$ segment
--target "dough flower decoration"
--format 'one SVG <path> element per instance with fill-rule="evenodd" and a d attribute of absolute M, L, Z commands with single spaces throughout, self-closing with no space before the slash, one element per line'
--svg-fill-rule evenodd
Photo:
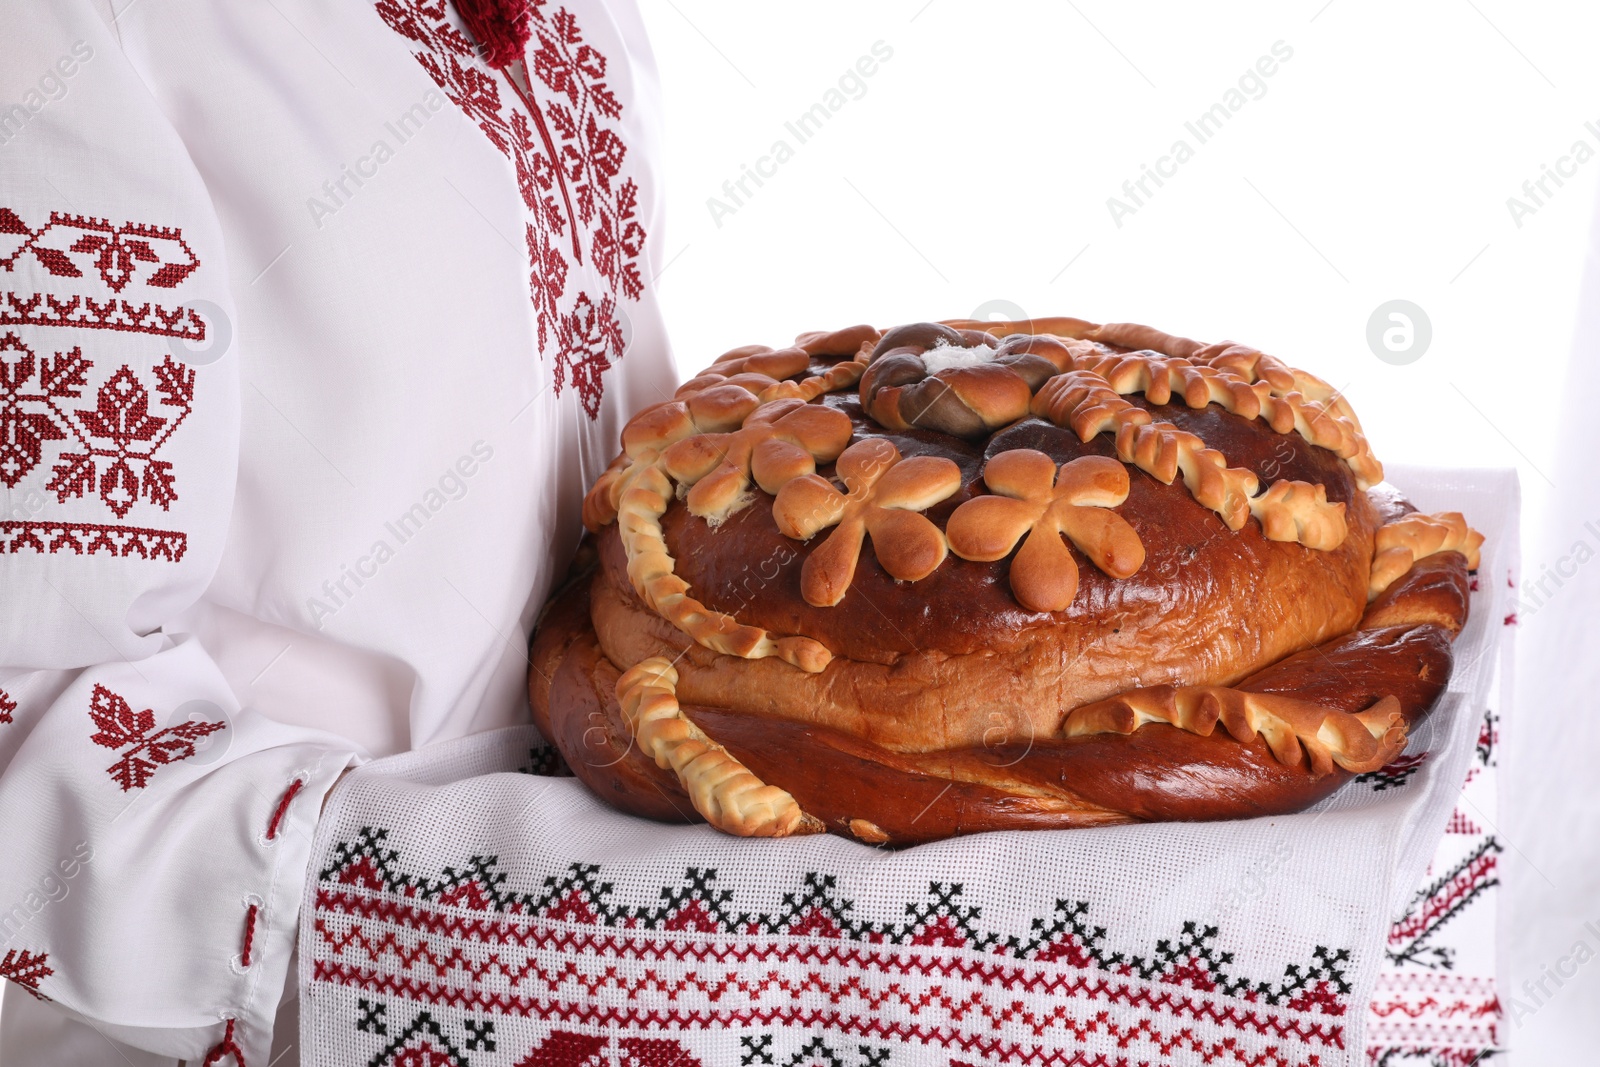
<path fill-rule="evenodd" d="M 629 482 L 635 480 L 647 469 L 655 466 L 663 451 L 672 444 L 698 433 L 716 433 L 737 430 L 761 402 L 744 384 L 723 382 L 655 405 L 640 412 L 625 427 L 622 433 L 622 451 L 599 477 L 584 499 L 582 513 L 584 524 L 592 533 L 617 520 L 620 500 Z"/>
<path fill-rule="evenodd" d="M 687 437 L 669 446 L 663 456 L 665 472 L 681 487 L 688 487 L 685 502 L 689 512 L 717 526 L 753 500 L 749 487 L 752 479 L 764 491 L 773 495 L 794 478 L 815 473 L 816 464 L 835 461 L 849 443 L 853 428 L 848 416 L 835 408 L 811 404 L 796 398 L 772 401 L 753 411 L 738 430 Z"/>
<path fill-rule="evenodd" d="M 870 535 L 877 560 L 896 580 L 917 581 L 934 572 L 949 552 L 944 534 L 921 512 L 954 494 L 961 486 L 960 468 L 951 460 L 940 457 L 902 457 L 898 449 L 885 438 L 871 438 L 852 445 L 839 456 L 834 472 L 846 487 L 843 493 L 832 481 L 814 474 L 795 478 L 783 486 L 774 501 L 773 516 L 779 530 L 788 537 L 807 541 L 829 526 L 835 529 L 806 560 L 801 571 L 801 593 L 807 603 L 821 608 L 837 605 L 847 593 L 856 570 L 864 536 Z"/>
<path fill-rule="evenodd" d="M 600 476 L 583 501 L 583 521 L 592 532 L 616 522 L 626 557 L 629 585 L 654 612 L 708 650 L 747 659 L 777 657 L 806 672 L 821 672 L 833 656 L 820 642 L 801 636 L 779 636 L 708 607 L 693 595 L 688 584 L 679 576 L 660 521 L 684 485 L 668 475 L 666 453 L 676 445 L 704 435 L 729 435 L 741 430 L 763 405 L 781 395 L 800 403 L 833 389 L 853 386 L 860 370 L 838 371 L 838 365 L 798 381 L 772 377 L 779 374 L 802 375 L 814 358 L 858 355 L 879 336 L 875 328 L 864 326 L 802 336 L 790 350 L 753 346 L 724 354 L 710 370 L 682 386 L 673 398 L 645 409 L 631 419 L 622 432 L 622 452 Z M 751 441 L 749 462 L 774 486 L 788 472 L 814 468 L 816 454 L 834 454 L 848 442 L 848 416 L 806 415 L 773 436 L 789 435 L 797 447 L 811 446 L 811 455 L 803 460 L 795 451 L 770 447 L 756 464 L 757 441 Z M 726 449 L 703 453 L 686 448 L 678 456 L 688 470 L 716 478 L 700 497 L 713 522 L 735 512 L 747 485 L 744 459 L 735 455 L 731 471 L 715 477 L 727 456 Z M 776 421 L 795 409 L 787 408 L 770 416 Z"/>
<path fill-rule="evenodd" d="M 1111 509 L 1127 500 L 1130 483 L 1126 468 L 1116 460 L 1098 456 L 1082 457 L 1057 467 L 1049 455 L 1029 448 L 1002 452 L 987 461 L 983 478 L 992 495 L 978 496 L 960 505 L 948 520 L 946 532 L 951 551 L 967 560 L 992 561 L 1006 557 L 1021 539 L 1023 544 L 1010 566 L 1010 585 L 1019 602 L 1033 612 L 1065 611 L 1077 594 L 1079 568 L 1063 537 L 1079 549 L 1103 572 L 1118 579 L 1132 576 L 1144 564 L 1145 550 L 1134 528 Z"/>

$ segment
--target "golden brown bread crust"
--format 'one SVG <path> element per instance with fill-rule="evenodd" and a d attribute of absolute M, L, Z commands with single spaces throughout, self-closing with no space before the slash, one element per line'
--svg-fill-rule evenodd
<path fill-rule="evenodd" d="M 1316 482 L 1328 486 L 1328 497 L 1351 508 L 1351 537 L 1333 553 L 1309 553 L 1296 544 L 1268 541 L 1253 522 L 1234 534 L 1179 484 L 1163 485 L 1147 474 L 1131 469 L 1128 501 L 1117 510 L 1139 534 L 1145 549 L 1144 567 L 1129 579 L 1112 579 L 1093 567 L 1081 568 L 1080 593 L 1068 611 L 1056 616 L 1028 612 L 1014 599 L 1007 580 L 1009 562 L 979 563 L 953 557 L 916 584 L 896 582 L 869 551 L 863 551 L 850 589 L 839 607 L 815 608 L 802 599 L 798 572 L 821 541 L 797 542 L 782 535 L 773 519 L 770 498 L 762 496 L 715 528 L 676 507 L 663 520 L 678 571 L 707 605 L 777 633 L 803 633 L 856 660 L 890 663 L 913 651 L 999 654 L 1047 640 L 1059 644 L 1079 634 L 1082 646 L 1098 644 L 1113 632 L 1166 621 L 1175 632 L 1215 612 L 1217 632 L 1228 630 L 1239 613 L 1261 607 L 1234 593 L 1240 583 L 1274 588 L 1280 580 L 1296 584 L 1295 594 L 1279 598 L 1282 620 L 1265 620 L 1239 641 L 1262 640 L 1239 651 L 1218 648 L 1214 674 L 1241 676 L 1260 659 L 1290 652 L 1269 632 L 1282 626 L 1303 633 L 1298 648 L 1354 626 L 1366 604 L 1366 576 L 1377 519 L 1338 458 L 1301 440 L 1211 409 L 1162 412 L 1173 424 L 1202 436 L 1235 464 L 1268 477 Z M 955 438 L 923 431 L 883 435 L 906 456 L 940 456 L 961 468 L 962 490 L 925 513 L 941 528 L 960 504 L 983 494 L 983 459 L 1011 449 L 1037 449 L 1061 463 L 1082 456 L 1115 456 L 1113 443 L 1103 435 L 1083 443 L 1069 430 L 1031 417 L 996 434 L 983 450 Z M 854 396 L 834 394 L 822 400 L 850 414 L 859 434 L 873 432 Z M 608 551 L 605 562 L 615 579 L 625 580 L 626 560 Z M 761 563 L 795 558 L 768 581 Z M 1206 577 L 1203 586 L 1175 580 L 1179 572 Z M 1115 651 L 1116 671 L 1127 672 L 1127 657 Z"/>
<path fill-rule="evenodd" d="M 601 652 L 588 619 L 589 583 L 573 583 L 557 598 L 536 635 L 531 652 L 530 697 L 534 720 L 543 735 L 557 748 L 576 777 L 609 804 L 638 815 L 666 822 L 689 822 L 697 819 L 687 794 L 675 776 L 662 770 L 637 747 L 623 719 L 616 695 L 616 683 L 621 673 Z"/>
<path fill-rule="evenodd" d="M 1324 382 L 1241 345 L 1203 345 L 1140 327 L 1051 320 L 1051 335 L 1012 336 L 968 323 L 804 335 L 792 349 L 738 348 L 627 426 L 622 454 L 584 502 L 599 558 L 593 581 L 556 599 L 535 638 L 529 686 L 537 722 L 591 789 L 621 808 L 660 819 L 704 818 L 732 833 L 788 834 L 824 827 L 872 843 L 906 844 L 980 830 L 1240 816 L 1297 810 L 1393 757 L 1449 678 L 1449 641 L 1467 617 L 1467 574 L 1479 542 L 1458 515 L 1420 516 L 1385 485 L 1350 407 Z"/>
<path fill-rule="evenodd" d="M 1342 769 L 1322 775 L 1282 765 L 1260 739 L 1246 745 L 1222 734 L 1202 737 L 1165 725 L 1146 726 L 1132 734 L 1063 739 L 1026 736 L 1011 719 L 990 720 L 990 735 L 974 747 L 922 754 L 897 753 L 829 727 L 688 704 L 684 713 L 765 781 L 781 782 L 804 810 L 836 832 L 897 846 L 987 830 L 1079 827 L 1137 821 L 1208 820 L 1299 810 L 1329 795 L 1352 777 Z M 697 820 L 681 785 L 640 753 L 623 725 L 615 694 L 616 673 L 584 620 L 590 590 L 577 585 L 557 600 L 535 642 L 536 665 L 556 654 L 555 687 L 534 684 L 535 721 L 547 722 L 554 699 L 558 728 L 550 735 L 579 779 L 621 810 L 665 821 Z M 1283 659 L 1240 682 L 1236 689 L 1258 693 L 1285 693 L 1346 711 L 1360 711 L 1386 696 L 1395 697 L 1408 724 L 1421 721 L 1447 683 L 1452 661 L 1450 629 L 1424 622 L 1359 630 Z M 1451 553 L 1425 572 L 1397 583 L 1393 610 L 1403 611 L 1413 584 L 1424 611 L 1441 581 L 1466 586 L 1465 558 Z M 578 632 L 555 638 L 550 631 L 569 624 Z"/>

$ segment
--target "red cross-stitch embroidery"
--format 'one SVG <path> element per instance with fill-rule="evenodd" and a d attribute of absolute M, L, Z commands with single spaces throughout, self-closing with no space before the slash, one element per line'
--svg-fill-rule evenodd
<path fill-rule="evenodd" d="M 87 295 L 61 296 L 37 292 L 26 295 L 18 292 L 0 291 L 0 326 L 44 326 L 101 329 L 176 338 L 196 343 L 205 341 L 207 334 L 205 321 L 195 310 L 183 306 L 169 307 L 150 302 L 137 304 L 113 297 L 101 302 Z"/>
<path fill-rule="evenodd" d="M 54 401 L 77 397 L 84 383 L 85 364 L 76 348 L 71 355 L 59 355 L 55 361 L 46 360 L 41 364 L 15 333 L 7 332 L 0 340 L 0 482 L 12 488 L 39 464 L 45 442 L 64 440 L 67 434 L 60 424 L 65 418 Z M 37 374 L 38 385 L 32 392 L 26 388 Z"/>
<path fill-rule="evenodd" d="M 639 185 L 624 173 L 627 147 L 614 128 L 624 110 L 606 81 L 607 58 L 586 41 L 576 18 L 564 8 L 547 13 L 545 0 L 535 0 L 531 15 L 537 45 L 525 65 L 532 79 L 549 91 L 537 101 L 513 79 L 486 67 L 466 35 L 450 23 L 446 0 L 380 0 L 375 7 L 385 23 L 419 47 L 412 54 L 432 79 L 514 166 L 526 212 L 525 237 L 530 269 L 529 286 L 541 351 L 555 338 L 554 388 L 558 396 L 570 381 L 589 417 L 597 417 L 603 393 L 603 373 L 622 352 L 624 342 L 617 299 L 638 300 L 644 291 L 640 263 L 647 234 L 638 218 Z M 581 290 L 571 297 L 570 310 L 563 312 L 573 265 L 584 263 L 586 237 L 589 261 L 609 291 L 594 295 Z M 515 100 L 502 102 L 502 84 Z"/>
<path fill-rule="evenodd" d="M 568 373 L 580 397 L 599 397 L 603 389 L 602 374 L 611 367 L 611 353 L 621 353 L 624 343 L 613 297 L 605 295 L 597 307 L 585 293 L 580 294 L 571 312 L 560 317 L 558 331 L 560 350 L 554 373 L 557 391 L 561 388 Z"/>
<path fill-rule="evenodd" d="M 1367 785 L 1376 793 L 1405 786 L 1425 763 L 1428 757 L 1427 752 L 1398 756 L 1394 761 L 1375 771 L 1367 772 L 1355 776 L 1354 781 Z"/>
<path fill-rule="evenodd" d="M 684 1050 L 678 1042 L 662 1038 L 599 1036 L 557 1030 L 519 1062 L 518 1067 L 701 1067 L 701 1061 Z"/>
<path fill-rule="evenodd" d="M 0 206 L 0 253 L 0 267 L 11 273 L 23 256 L 29 254 L 53 276 L 76 278 L 85 276 L 85 268 L 92 268 L 113 292 L 120 292 L 146 271 L 141 284 L 159 288 L 175 289 L 200 263 L 178 228 L 127 222 L 115 226 L 108 220 L 54 211 L 43 226 L 33 230 L 12 209 Z"/>
<path fill-rule="evenodd" d="M 369 1017 L 378 1003 L 408 1004 L 493 1017 L 502 1046 L 537 1019 L 530 1052 L 522 1064 L 678 1063 L 679 1048 L 624 1048 L 628 1039 L 755 1030 L 776 1032 L 786 1044 L 803 1035 L 827 1035 L 855 1048 L 922 1050 L 944 1049 L 958 1062 L 1120 1066 L 1177 1061 L 1273 1067 L 1308 1067 L 1346 1045 L 1352 960 L 1347 950 L 1317 947 L 1304 959 L 1277 962 L 1282 978 L 1249 975 L 1221 945 L 1217 927 L 1192 921 L 1143 952 L 1113 950 L 1085 901 L 1058 900 L 1024 928 L 994 929 L 960 883 L 935 882 L 907 898 L 897 917 L 863 917 L 830 874 L 810 873 L 763 910 L 739 907 L 751 887 L 722 884 L 714 870 L 690 868 L 681 882 L 620 897 L 612 871 L 581 862 L 533 879 L 500 868 L 497 857 L 478 855 L 433 877 L 406 871 L 385 830 L 371 827 L 331 846 L 319 870 L 313 923 L 311 1000 L 332 988 L 344 1012 L 357 992 Z M 825 1047 L 783 1048 L 754 1039 L 745 1043 L 743 1064 L 833 1065 Z"/>
<path fill-rule="evenodd" d="M 137 555 L 141 559 L 174 562 L 181 560 L 186 553 L 187 537 L 183 532 L 131 526 L 43 521 L 0 521 L 0 554 L 16 554 L 28 549 L 45 555 L 69 552 L 75 555 L 91 555 L 102 554 L 124 558 Z"/>
<path fill-rule="evenodd" d="M 1430 973 L 1383 972 L 1369 1008 L 1367 1062 L 1378 1067 L 1436 1067 L 1443 1064 L 1465 1067 L 1495 1059 L 1502 1010 L 1492 977 Z"/>
<path fill-rule="evenodd" d="M 4 690 L 0 688 L 0 724 L 8 724 L 13 722 L 13 715 L 18 706 L 14 699 Z"/>
<path fill-rule="evenodd" d="M 643 287 L 638 264 L 646 234 L 636 217 L 638 190 L 635 182 L 621 174 L 627 151 L 625 143 L 607 123 L 620 119 L 623 108 L 605 82 L 607 58 L 583 40 L 583 33 L 574 16 L 565 7 L 546 17 L 545 0 L 538 0 L 533 9 L 533 28 L 539 44 L 529 63 L 533 74 L 556 95 L 543 104 L 562 143 L 559 152 L 560 172 L 568 183 L 579 221 L 590 230 L 592 261 L 614 292 L 638 300 Z"/>
<path fill-rule="evenodd" d="M 70 497 L 97 495 L 118 518 L 124 517 L 140 497 L 167 510 L 177 497 L 172 464 L 154 455 L 192 411 L 196 373 L 167 355 L 152 371 L 163 414 L 151 413 L 151 392 L 127 364 L 120 367 L 96 390 L 94 407 L 69 408 L 66 401 L 81 399 L 94 365 L 78 347 L 41 360 L 13 332 L 0 336 L 0 482 L 11 488 L 40 463 L 46 442 L 67 441 L 82 451 L 61 451 L 46 488 L 64 502 Z"/>
<path fill-rule="evenodd" d="M 47 966 L 48 953 L 32 953 L 26 950 L 8 950 L 0 963 L 0 979 L 9 980 L 26 990 L 37 999 L 48 1000 L 39 990 L 39 983 L 45 978 L 53 974 L 54 970 Z"/>
<path fill-rule="evenodd" d="M 1416 893 L 1399 919 L 1392 925 L 1388 937 L 1387 957 L 1393 961 L 1449 969 L 1453 961 L 1453 948 L 1434 946 L 1433 940 L 1440 930 L 1479 896 L 1498 884 L 1497 857 L 1503 849 L 1495 837 L 1488 836 L 1452 869 Z"/>
<path fill-rule="evenodd" d="M 227 728 L 225 723 L 187 721 L 156 731 L 154 713 L 148 709 L 135 712 L 125 698 L 97 683 L 91 698 L 89 714 L 98 730 L 90 739 L 97 744 L 107 748 L 124 750 L 118 762 L 107 768 L 107 772 L 121 787 L 124 792 L 146 787 L 158 767 L 190 758 L 196 754 L 195 740 Z"/>

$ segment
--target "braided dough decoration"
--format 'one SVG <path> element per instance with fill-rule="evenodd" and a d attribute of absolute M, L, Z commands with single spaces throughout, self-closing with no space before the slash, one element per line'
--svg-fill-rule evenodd
<path fill-rule="evenodd" d="M 619 532 L 628 558 L 628 577 L 636 592 L 658 615 L 708 649 L 750 660 L 775 656 L 807 672 L 820 672 L 833 656 L 822 644 L 806 637 L 775 637 L 762 628 L 741 624 L 731 616 L 712 610 L 688 594 L 689 585 L 677 575 L 659 522 L 674 496 L 671 484 L 657 460 L 636 467 L 626 481 L 618 507 Z"/>
<path fill-rule="evenodd" d="M 869 325 L 860 325 L 837 331 L 802 334 L 791 347 L 776 350 L 764 345 L 752 345 L 735 348 L 718 357 L 710 367 L 679 388 L 679 396 L 731 380 L 742 380 L 764 402 L 776 399 L 798 398 L 808 400 L 839 388 L 853 386 L 859 378 L 867 355 L 879 337 L 879 331 Z M 836 364 L 823 374 L 811 376 L 800 382 L 789 380 L 807 370 L 813 356 L 854 356 L 853 360 Z"/>
<path fill-rule="evenodd" d="M 1228 341 L 1207 345 L 1138 324 L 1093 324 L 1075 319 L 1042 319 L 1019 323 L 960 321 L 944 324 L 953 328 L 979 329 L 997 337 L 1018 332 L 1049 332 L 1068 339 L 1075 369 L 1092 371 L 1106 378 L 1118 393 L 1143 392 L 1152 403 L 1167 404 L 1175 388 L 1191 408 L 1215 403 L 1243 417 L 1260 418 L 1280 433 L 1296 431 L 1312 444 L 1332 450 L 1349 464 L 1359 488 L 1367 489 L 1383 480 L 1382 466 L 1373 455 L 1352 407 L 1339 392 L 1317 376 L 1293 369 L 1254 348 Z M 1137 351 L 1120 354 L 1098 346 L 1108 344 Z"/>
<path fill-rule="evenodd" d="M 763 390 L 760 396 L 763 401 L 793 398 L 808 402 L 824 394 L 856 386 L 866 368 L 864 363 L 856 361 L 845 361 L 836 364 L 820 374 L 812 375 L 799 381 L 787 380 L 779 382 Z"/>
<path fill-rule="evenodd" d="M 628 558 L 629 581 L 642 600 L 660 616 L 708 649 L 753 660 L 773 655 L 807 672 L 820 672 L 833 657 L 826 647 L 808 637 L 775 637 L 762 628 L 743 625 L 729 615 L 711 609 L 688 594 L 688 584 L 678 577 L 659 522 L 676 494 L 664 468 L 670 447 L 698 435 L 726 433 L 739 429 L 761 403 L 747 386 L 755 383 L 728 379 L 712 383 L 640 413 L 623 430 L 623 455 L 608 468 L 584 500 L 584 520 L 592 531 L 616 520 Z"/>
<path fill-rule="evenodd" d="M 948 554 L 945 535 L 920 512 L 954 494 L 960 487 L 960 469 L 953 461 L 940 457 L 902 458 L 897 448 L 885 438 L 872 438 L 855 443 L 840 456 L 835 469 L 847 490 L 843 494 L 828 480 L 815 475 L 793 479 L 778 492 L 773 508 L 774 521 L 784 535 L 806 541 L 829 525 L 837 528 L 806 560 L 801 573 L 802 597 L 815 607 L 832 607 L 843 599 L 855 574 L 864 535 L 870 534 L 878 561 L 891 576 L 904 581 L 917 581 L 932 573 Z"/>
<path fill-rule="evenodd" d="M 870 354 L 870 364 L 861 379 L 861 405 L 877 422 L 892 431 L 903 431 L 914 426 L 975 440 L 1026 415 L 1032 394 L 1051 376 L 1071 367 L 1068 348 L 1055 338 L 1028 336 L 1011 337 L 996 346 L 991 335 L 977 331 L 958 331 L 932 322 L 894 328 L 885 334 Z"/>
<path fill-rule="evenodd" d="M 796 398 L 771 401 L 752 412 L 740 429 L 725 433 L 702 434 L 682 439 L 666 449 L 663 458 L 665 472 L 681 487 L 689 487 L 686 498 L 689 511 L 716 526 L 752 501 L 749 486 L 752 478 L 765 492 L 776 493 L 792 479 L 815 473 L 817 462 L 833 462 L 848 444 L 853 431 L 849 417 L 837 409 L 815 405 Z"/>
<path fill-rule="evenodd" d="M 739 347 L 721 355 L 711 369 L 679 387 L 674 399 L 641 411 L 623 428 L 623 451 L 602 474 L 583 501 L 583 522 L 593 532 L 617 520 L 629 561 L 629 579 L 637 594 L 660 616 L 704 646 L 718 652 L 753 659 L 775 656 L 807 672 L 820 672 L 833 656 L 821 643 L 802 637 L 777 638 L 761 628 L 744 625 L 688 595 L 688 584 L 678 577 L 659 522 L 675 495 L 666 468 L 672 465 L 694 493 L 703 479 L 711 481 L 692 502 L 709 521 L 721 522 L 739 509 L 751 474 L 770 492 L 788 478 L 815 470 L 815 462 L 836 457 L 851 436 L 848 417 L 830 409 L 797 407 L 826 392 L 855 385 L 865 365 L 850 360 L 798 382 L 774 377 L 804 373 L 813 356 L 858 356 L 862 358 L 879 337 L 877 329 L 864 325 L 802 335 L 792 348 L 777 350 L 761 345 Z M 724 450 L 695 443 L 717 434 Z M 739 436 L 753 418 L 752 434 Z"/>
<path fill-rule="evenodd" d="M 663 769 L 671 769 L 685 788 L 696 810 L 714 827 L 737 836 L 776 837 L 822 832 L 822 823 L 804 813 L 788 792 L 764 783 L 683 715 L 675 693 L 679 674 L 665 657 L 650 657 L 622 674 L 615 687 L 624 719 L 643 751 Z"/>
<path fill-rule="evenodd" d="M 1229 529 L 1240 530 L 1250 515 L 1250 501 L 1260 484 L 1255 474 L 1245 469 L 1229 467 L 1222 453 L 1206 447 L 1202 439 L 1166 423 L 1157 423 L 1149 412 L 1126 401 L 1101 376 L 1089 371 L 1074 371 L 1051 378 L 1033 399 L 1033 412 L 1063 426 L 1070 426 L 1084 442 L 1103 431 L 1115 432 L 1118 457 L 1169 485 L 1181 471 L 1186 485 L 1197 502 L 1217 512 Z"/>
<path fill-rule="evenodd" d="M 1120 579 L 1132 576 L 1144 562 L 1144 548 L 1133 528 L 1110 508 L 1125 502 L 1130 487 L 1126 467 L 1104 456 L 1081 457 L 1057 468 L 1050 456 L 1029 448 L 1000 453 L 988 461 L 982 477 L 993 495 L 974 498 L 960 505 L 948 520 L 946 533 L 951 551 L 965 559 L 981 561 L 1002 560 L 1026 533 L 1027 537 L 1010 568 L 1010 585 L 1019 602 L 1033 612 L 1065 611 L 1076 595 L 1079 579 L 1078 566 L 1061 538 L 1065 536 L 1104 573 Z"/>
<path fill-rule="evenodd" d="M 1294 480 L 1275 481 L 1261 496 L 1251 499 L 1249 507 L 1269 540 L 1300 543 L 1310 549 L 1332 551 L 1342 544 L 1348 535 L 1345 503 L 1329 503 L 1325 486 Z"/>
<path fill-rule="evenodd" d="M 1107 732 L 1130 734 L 1146 723 L 1162 722 L 1201 736 L 1210 736 L 1219 721 L 1234 738 L 1245 744 L 1261 736 L 1277 760 L 1288 767 L 1308 767 L 1316 777 L 1330 773 L 1335 765 L 1356 774 L 1377 770 L 1398 756 L 1405 748 L 1407 734 L 1397 700 L 1385 696 L 1364 711 L 1353 714 L 1275 693 L 1257 693 L 1216 686 L 1159 687 L 1131 690 L 1111 698 L 1074 709 L 1066 716 L 1062 731 L 1067 738 Z"/>
<path fill-rule="evenodd" d="M 1460 512 L 1447 512 L 1433 514 L 1411 513 L 1378 529 L 1375 540 L 1375 553 L 1369 580 L 1368 601 L 1374 600 L 1397 579 L 1409 571 L 1416 561 L 1438 552 L 1457 551 L 1466 557 L 1469 569 L 1475 570 L 1479 565 L 1483 535 L 1469 527 Z"/>

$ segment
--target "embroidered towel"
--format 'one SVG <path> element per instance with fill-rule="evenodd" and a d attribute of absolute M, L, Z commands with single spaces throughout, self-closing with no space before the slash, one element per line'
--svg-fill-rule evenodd
<path fill-rule="evenodd" d="M 612 812 L 572 779 L 549 776 L 554 760 L 533 729 L 512 728 L 380 761 L 354 773 L 333 797 L 318 832 L 303 911 L 300 947 L 302 1041 L 308 1065 L 778 1065 L 1219 1064 L 1334 1067 L 1367 1057 L 1367 1010 L 1381 973 L 1396 1000 L 1431 950 L 1440 897 L 1414 901 L 1475 757 L 1505 629 L 1505 587 L 1516 553 L 1516 485 L 1513 473 L 1395 471 L 1390 475 L 1425 511 L 1459 507 L 1488 539 L 1450 687 L 1401 760 L 1302 815 L 1245 821 L 981 835 L 889 853 L 827 835 L 776 842 L 729 838 L 704 827 L 667 827 Z M 1375 1040 L 1420 1045 L 1383 1024 L 1372 1024 Z"/>

